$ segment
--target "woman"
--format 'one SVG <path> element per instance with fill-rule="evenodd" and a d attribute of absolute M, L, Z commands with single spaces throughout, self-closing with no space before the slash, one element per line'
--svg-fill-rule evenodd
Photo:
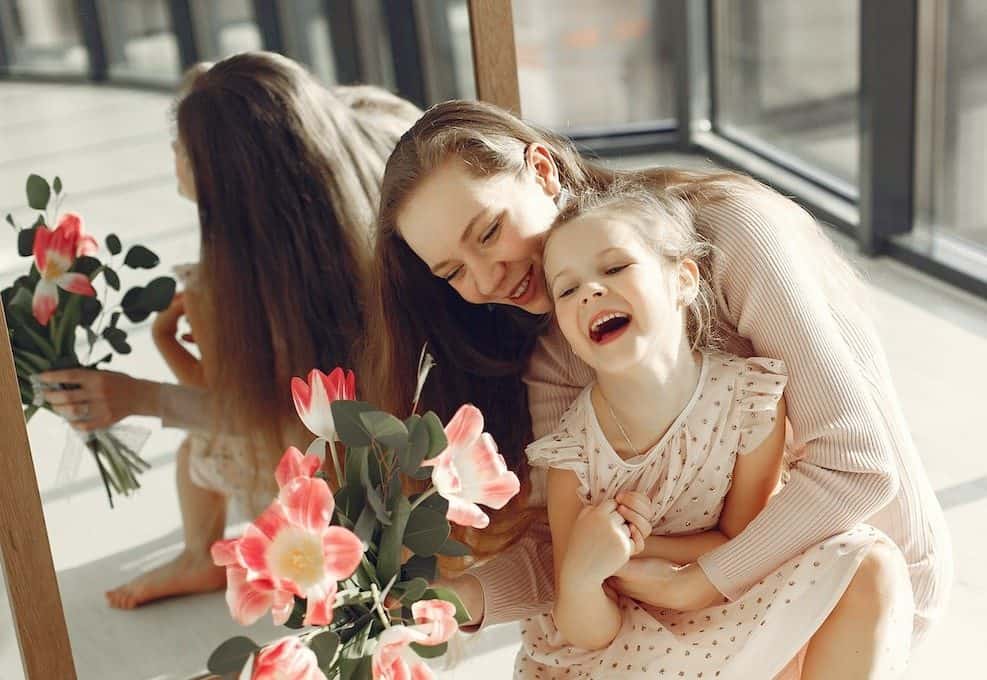
<path fill-rule="evenodd" d="M 664 168 L 620 173 L 587 162 L 562 138 L 529 125 L 490 105 L 450 101 L 430 109 L 400 140 L 387 165 L 382 190 L 369 336 L 380 343 L 375 384 L 381 400 L 398 409 L 414 386 L 414 353 L 427 341 L 439 365 L 426 388 L 425 403 L 446 416 L 455 405 L 469 400 L 481 407 L 508 463 L 529 485 L 528 496 L 497 514 L 492 526 L 502 528 L 498 547 L 472 540 L 480 554 L 500 554 L 454 581 L 477 623 L 513 620 L 549 610 L 552 593 L 551 551 L 540 523 L 525 533 L 533 509 L 544 504 L 541 480 L 528 473 L 522 445 L 551 431 L 592 374 L 567 349 L 546 315 L 552 310 L 541 272 L 542 241 L 566 193 L 606 189 L 619 178 L 679 196 L 689 202 L 698 230 L 713 244 L 712 281 L 728 350 L 746 357 L 756 353 L 781 359 L 791 370 L 789 408 L 795 458 L 787 485 L 740 535 L 699 559 L 701 569 L 677 570 L 660 561 L 638 560 L 615 583 L 625 595 L 663 607 L 662 594 L 674 592 L 697 608 L 721 595 L 734 599 L 785 561 L 826 537 L 866 520 L 892 536 L 908 563 L 916 610 L 914 633 L 917 640 L 943 608 L 950 579 L 950 548 L 944 520 L 904 425 L 877 336 L 859 302 L 858 282 L 807 213 L 782 196 L 740 175 L 689 173 Z M 808 644 L 805 677 L 859 677 L 878 654 L 887 600 L 881 592 L 904 587 L 895 579 L 897 551 L 875 550 L 866 556 L 839 603 Z M 632 523 L 637 517 L 629 505 L 621 512 Z"/>
<path fill-rule="evenodd" d="M 176 171 L 181 193 L 197 201 L 201 234 L 201 259 L 194 286 L 155 322 L 155 341 L 165 354 L 184 351 L 174 340 L 179 318 L 187 307 L 202 359 L 200 372 L 208 391 L 150 382 L 111 372 L 60 371 L 42 376 L 46 382 L 80 384 L 80 389 L 46 394 L 55 409 L 84 431 L 103 428 L 130 414 L 160 416 L 164 424 L 200 432 L 201 446 L 182 446 L 177 459 L 177 478 L 185 535 L 185 550 L 173 561 L 108 594 L 111 605 L 126 609 L 160 597 L 223 588 L 223 570 L 213 565 L 208 548 L 223 534 L 227 497 L 243 492 L 258 504 L 273 498 L 273 471 L 283 447 L 304 437 L 287 389 L 291 378 L 317 367 L 352 366 L 364 328 L 361 291 L 369 256 L 370 232 L 384 163 L 398 136 L 421 113 L 413 106 L 375 87 L 324 89 L 294 61 L 271 53 L 251 53 L 231 57 L 193 75 L 177 103 Z"/>

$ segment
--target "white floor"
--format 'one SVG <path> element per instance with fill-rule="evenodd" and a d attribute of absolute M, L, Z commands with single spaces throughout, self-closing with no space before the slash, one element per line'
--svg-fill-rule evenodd
<path fill-rule="evenodd" d="M 66 431 L 57 420 L 40 416 L 30 424 L 32 446 L 79 677 L 83 680 L 178 680 L 197 673 L 215 644 L 241 631 L 229 618 L 221 594 L 167 601 L 132 612 L 117 612 L 105 606 L 102 592 L 177 552 L 181 544 L 178 509 L 173 487 L 173 454 L 180 432 L 155 430 L 144 452 L 155 465 L 139 495 L 110 511 L 95 472 L 84 459 L 79 475 L 67 485 L 54 484 Z M 979 539 L 987 506 L 987 450 L 982 429 L 987 397 L 987 305 L 891 261 L 860 262 L 873 290 L 875 315 L 916 440 L 952 528 L 956 558 L 956 583 L 948 615 L 923 648 L 916 652 L 908 678 L 977 677 L 985 636 L 979 626 L 987 620 L 987 581 L 983 568 L 987 550 Z M 112 231 L 155 248 L 167 264 L 194 259 L 197 246 L 194 208 L 176 196 L 170 168 L 168 98 L 156 94 L 104 88 L 1 83 L 0 88 L 0 216 L 24 205 L 23 184 L 28 172 L 61 176 L 69 195 L 64 207 L 82 213 L 91 231 L 101 237 Z M 465 659 L 441 678 L 508 678 L 519 635 L 515 626 L 502 626 L 461 642 L 459 656 Z M 145 327 L 133 333 L 134 354 L 114 367 L 145 377 L 167 379 L 166 368 L 154 353 Z M 0 602 L 0 680 L 21 680 L 22 675 L 5 602 Z M 7 282 L 26 265 L 10 244 L 0 249 L 0 281 Z M 262 641 L 280 634 L 270 623 L 260 623 L 247 633 Z"/>

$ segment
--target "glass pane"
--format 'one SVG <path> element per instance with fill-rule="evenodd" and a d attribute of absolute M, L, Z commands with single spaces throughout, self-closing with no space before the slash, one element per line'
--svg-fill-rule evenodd
<path fill-rule="evenodd" d="M 133 77 L 171 82 L 176 80 L 180 73 L 180 59 L 177 41 L 172 28 L 166 0 L 100 0 L 100 11 L 111 77 Z"/>
<path fill-rule="evenodd" d="M 919 149 L 919 155 L 931 155 L 931 203 L 918 208 L 919 217 L 933 234 L 952 237 L 958 248 L 969 247 L 983 258 L 987 258 L 987 165 L 987 43 L 983 40 L 987 32 L 987 4 L 979 0 L 955 0 L 940 7 L 940 31 L 935 48 L 940 57 L 940 66 L 931 73 L 922 73 L 923 77 L 933 78 L 933 131 L 926 143 L 932 148 Z M 987 260 L 981 259 L 980 275 L 984 275 L 983 263 Z"/>
<path fill-rule="evenodd" d="M 204 59 L 216 60 L 241 52 L 263 49 L 263 40 L 255 19 L 252 4 L 249 0 L 202 0 L 191 4 L 197 26 L 197 36 L 201 53 Z"/>
<path fill-rule="evenodd" d="M 290 3 L 284 3 L 281 8 L 281 17 L 285 31 L 286 51 L 289 56 L 307 65 L 310 71 L 325 84 L 332 84 L 338 82 L 334 60 L 329 23 L 325 11 L 326 3 L 321 0 L 297 0 Z"/>
<path fill-rule="evenodd" d="M 816 174 L 855 195 L 858 180 L 859 38 L 860 25 L 859 0 L 717 0 L 714 7 L 715 125 L 721 133 L 758 150 L 765 151 L 809 174 Z"/>
<path fill-rule="evenodd" d="M 472 99 L 476 97 L 468 10 L 466 0 L 444 0 L 438 3 L 431 0 L 417 0 L 415 5 L 422 31 L 420 40 L 428 100 L 432 104 L 451 99 Z"/>
<path fill-rule="evenodd" d="M 573 131 L 583 128 L 612 128 L 633 123 L 668 121 L 675 116 L 675 99 L 671 23 L 662 19 L 668 15 L 664 2 L 652 0 L 620 0 L 604 3 L 593 0 L 544 0 L 540 2 L 514 2 L 513 7 L 522 110 L 526 118 L 556 129 Z"/>
<path fill-rule="evenodd" d="M 14 72 L 31 72 L 85 74 L 89 67 L 88 51 L 83 44 L 78 23 L 77 4 L 74 0 L 0 0 L 0 27 L 4 32 L 5 41 L 10 50 L 10 70 Z"/>

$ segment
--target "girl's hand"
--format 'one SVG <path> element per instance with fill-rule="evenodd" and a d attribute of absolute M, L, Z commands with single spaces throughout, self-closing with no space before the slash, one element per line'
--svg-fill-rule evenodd
<path fill-rule="evenodd" d="M 566 575 L 578 579 L 581 583 L 598 585 L 628 562 L 634 551 L 634 544 L 630 535 L 631 531 L 621 515 L 617 511 L 617 503 L 611 499 L 596 506 L 586 506 L 581 510 L 574 523 L 566 552 L 563 568 L 563 581 L 567 580 Z"/>
<path fill-rule="evenodd" d="M 645 548 L 646 538 L 652 534 L 652 527 L 650 519 L 652 513 L 651 502 L 645 494 L 638 492 L 620 492 L 616 498 L 618 503 L 617 510 L 627 523 L 630 529 L 631 538 L 634 543 L 633 555 L 639 555 Z"/>
<path fill-rule="evenodd" d="M 47 372 L 40 375 L 42 382 L 49 385 L 71 385 L 75 388 L 44 390 L 44 396 L 55 412 L 66 418 L 75 429 L 86 432 L 107 428 L 129 415 L 150 415 L 157 412 L 157 383 L 136 379 L 125 374 L 102 370 L 71 369 Z"/>

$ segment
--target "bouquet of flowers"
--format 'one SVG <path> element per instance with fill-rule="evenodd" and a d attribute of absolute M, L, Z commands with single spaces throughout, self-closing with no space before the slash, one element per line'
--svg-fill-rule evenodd
<path fill-rule="evenodd" d="M 105 243 L 109 256 L 104 262 L 95 256 L 100 249 L 95 239 L 85 233 L 82 217 L 75 213 L 59 211 L 64 195 L 61 179 L 56 176 L 51 184 L 39 175 L 30 175 L 25 186 L 29 208 L 36 216 L 30 227 L 21 227 L 10 213 L 5 218 L 17 234 L 18 255 L 33 258 L 28 272 L 2 291 L 2 301 L 26 420 L 30 419 L 39 409 L 50 409 L 43 398 L 42 389 L 73 389 L 74 385 L 43 385 L 36 376 L 44 371 L 84 367 L 93 369 L 111 361 L 113 353 L 126 354 L 131 351 L 126 331 L 118 326 L 122 314 L 133 323 L 143 321 L 153 312 L 168 308 L 176 287 L 173 278 L 157 277 L 145 286 L 131 287 L 117 304 L 109 304 L 109 288 L 119 292 L 122 283 L 114 266 L 116 257 L 124 251 L 119 237 L 109 234 Z M 84 444 L 94 458 L 112 508 L 114 493 L 127 495 L 141 486 L 136 476 L 150 467 L 137 453 L 145 437 L 117 427 L 84 435 Z M 122 266 L 134 269 L 152 269 L 160 263 L 157 256 L 142 245 L 132 245 L 123 257 Z M 94 352 L 104 341 L 111 351 L 93 361 Z M 104 285 L 101 297 L 93 286 L 100 276 Z M 85 361 L 79 358 L 80 343 L 85 350 Z"/>
<path fill-rule="evenodd" d="M 410 418 L 403 420 L 355 399 L 354 375 L 339 368 L 326 375 L 314 369 L 306 382 L 296 377 L 291 384 L 295 405 L 304 423 L 317 437 L 306 454 L 289 447 L 275 472 L 281 494 L 238 538 L 215 543 L 211 552 L 216 563 L 227 567 L 227 602 L 234 620 L 248 626 L 270 610 L 275 623 L 306 632 L 284 638 L 263 648 L 244 636 L 225 641 L 209 658 L 208 671 L 226 678 L 249 680 L 297 679 L 301 680 L 428 679 L 434 676 L 423 660 L 445 654 L 447 642 L 469 616 L 454 591 L 431 584 L 437 576 L 437 555 L 466 556 L 470 549 L 450 537 L 450 522 L 481 529 L 490 522 L 479 503 L 499 510 L 520 491 L 518 477 L 509 471 L 491 436 L 483 431 L 483 417 L 477 408 L 464 404 L 444 428 L 434 412 L 417 415 L 417 394 Z M 322 470 L 327 445 L 338 489 L 333 495 Z M 406 494 L 407 480 L 430 480 L 432 485 L 421 493 Z M 432 362 L 423 352 L 419 373 L 418 393 Z M 336 442 L 344 444 L 345 452 L 337 451 Z"/>

